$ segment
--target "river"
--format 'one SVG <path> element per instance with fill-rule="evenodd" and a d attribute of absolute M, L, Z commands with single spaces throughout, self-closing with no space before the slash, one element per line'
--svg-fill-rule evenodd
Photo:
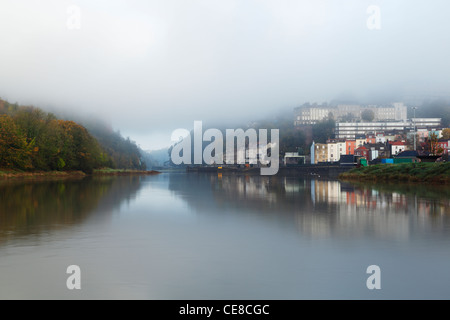
<path fill-rule="evenodd" d="M 188 173 L 164 173 L 154 176 L 95 177 L 53 181 L 0 181 L 0 299 L 298 299 L 450 299 L 450 191 L 448 187 L 352 184 L 331 180 L 314 180 L 276 176 L 243 176 Z M 67 266 L 79 265 L 81 289 L 69 290 L 66 282 L 68 278 Z M 380 289 L 369 290 L 367 267 L 378 265 Z"/>

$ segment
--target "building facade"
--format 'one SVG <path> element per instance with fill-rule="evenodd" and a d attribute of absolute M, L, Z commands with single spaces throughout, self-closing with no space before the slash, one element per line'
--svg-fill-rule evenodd
<path fill-rule="evenodd" d="M 395 156 L 402 152 L 407 150 L 407 143 L 402 141 L 394 141 L 389 143 L 390 147 L 390 152 L 392 156 Z"/>
<path fill-rule="evenodd" d="M 429 130 L 438 130 L 441 126 L 441 118 L 423 118 L 419 119 L 412 119 L 412 121 L 390 122 L 336 122 L 335 133 L 335 138 L 340 139 L 355 139 L 356 136 L 370 133 L 381 132 L 402 132 L 415 130 L 418 131 L 422 129 Z"/>
<path fill-rule="evenodd" d="M 369 151 L 365 146 L 362 146 L 358 147 L 355 151 L 355 156 L 358 156 L 363 157 L 369 160 Z"/>
<path fill-rule="evenodd" d="M 346 154 L 346 144 L 345 140 L 340 140 L 332 139 L 327 141 L 328 149 L 328 161 L 331 162 L 338 162 L 340 159 L 341 155 Z"/>
<path fill-rule="evenodd" d="M 347 139 L 346 142 L 346 154 L 350 155 L 354 155 L 354 151 L 355 151 L 357 147 L 356 146 L 356 140 L 352 139 Z"/>
<path fill-rule="evenodd" d="M 354 121 L 361 121 L 363 116 L 363 111 L 370 110 L 373 114 L 373 121 L 407 121 L 407 107 L 401 101 L 387 106 L 373 106 L 375 105 L 364 106 L 347 104 L 343 104 L 332 107 L 327 105 L 307 104 L 294 109 L 295 116 L 294 125 L 298 126 L 315 124 L 320 121 L 324 120 L 328 118 L 340 121 L 344 119 L 348 120 L 350 119 Z"/>
<path fill-rule="evenodd" d="M 315 162 L 316 164 L 322 162 L 328 162 L 328 145 L 326 144 L 317 143 L 316 145 L 315 143 L 315 153 L 314 151 Z"/>

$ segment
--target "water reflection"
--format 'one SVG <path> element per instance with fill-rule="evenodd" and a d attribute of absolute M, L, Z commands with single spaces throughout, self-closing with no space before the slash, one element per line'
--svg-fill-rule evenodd
<path fill-rule="evenodd" d="M 144 177 L 113 177 L 45 182 L 1 182 L 0 190 L 0 298 L 103 299 L 244 299 L 385 298 L 449 298 L 447 271 L 450 267 L 449 245 L 449 189 L 426 186 L 368 185 L 284 177 L 212 175 L 176 173 Z M 384 289 L 376 294 L 365 287 L 365 270 L 369 264 L 381 265 Z M 72 264 L 80 265 L 83 271 L 82 290 L 75 292 L 67 290 L 65 269 Z"/>
<path fill-rule="evenodd" d="M 174 175 L 170 177 L 169 188 L 182 196 L 196 213 L 206 215 L 218 214 L 226 210 L 228 214 L 237 214 L 256 213 L 261 217 L 271 219 L 286 225 L 295 225 L 302 234 L 312 236 L 321 236 L 341 235 L 345 236 L 362 235 L 380 237 L 407 238 L 414 232 L 428 232 L 427 227 L 435 231 L 445 231 L 449 224 L 450 210 L 450 189 L 437 186 L 380 184 L 380 185 L 342 183 L 338 181 L 322 180 L 314 180 L 290 177 L 245 176 L 231 175 Z"/>
<path fill-rule="evenodd" d="M 49 181 L 0 181 L 0 245 L 3 241 L 24 235 L 37 235 L 52 230 L 60 229 L 76 225 L 86 220 L 92 213 L 96 212 L 95 218 L 98 219 L 106 217 L 123 202 L 128 202 L 136 196 L 137 191 L 141 188 L 140 177 L 89 177 L 87 178 L 69 179 Z"/>
<path fill-rule="evenodd" d="M 243 216 L 254 215 L 281 226 L 295 227 L 301 234 L 311 236 L 352 235 L 365 234 L 366 236 L 406 238 L 413 232 L 444 232 L 449 225 L 450 207 L 450 188 L 418 185 L 374 185 L 342 183 L 338 181 L 318 180 L 285 177 L 191 174 L 171 174 L 150 180 L 145 177 L 100 177 L 71 180 L 28 182 L 0 182 L 0 242 L 22 235 L 37 234 L 52 230 L 74 226 L 83 222 L 87 219 L 109 219 L 112 213 L 124 203 L 128 203 L 137 197 L 140 190 L 149 187 L 153 188 L 168 189 L 178 198 L 187 203 L 192 213 L 204 217 L 227 214 Z M 158 202 L 149 194 L 151 201 L 145 205 L 149 210 Z M 168 204 L 161 204 L 163 208 L 169 209 Z M 168 183 L 156 184 L 156 181 Z"/>

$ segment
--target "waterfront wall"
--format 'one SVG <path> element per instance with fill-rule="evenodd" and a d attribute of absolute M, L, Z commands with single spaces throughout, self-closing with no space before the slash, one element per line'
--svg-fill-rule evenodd
<path fill-rule="evenodd" d="M 352 165 L 300 165 L 296 166 L 280 167 L 277 176 L 282 176 L 320 177 L 333 178 L 338 178 L 339 174 L 348 171 L 355 167 Z M 216 167 L 202 167 L 186 167 L 186 172 L 211 173 L 234 174 L 256 175 L 260 175 L 260 168 L 255 167 L 251 168 L 227 167 L 223 167 L 221 170 Z"/>

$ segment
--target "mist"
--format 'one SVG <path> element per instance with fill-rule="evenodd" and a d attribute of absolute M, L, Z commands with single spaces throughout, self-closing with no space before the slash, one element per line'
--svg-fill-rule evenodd
<path fill-rule="evenodd" d="M 178 128 L 192 129 L 193 121 L 228 124 L 257 120 L 283 110 L 289 111 L 305 102 L 326 102 L 336 99 L 349 99 L 366 102 L 399 101 L 411 96 L 450 96 L 450 44 L 448 40 L 450 25 L 447 15 L 450 8 L 448 1 L 438 0 L 432 2 L 404 0 L 391 1 L 273 0 L 226 1 L 222 0 L 96 1 L 26 0 L 20 1 L 2 0 L 0 7 L 0 97 L 21 104 L 30 104 L 46 109 L 100 118 L 133 139 L 144 149 L 157 149 L 169 144 L 171 132 Z M 368 24 L 374 18 L 369 6 L 375 6 L 379 10 L 374 29 Z"/>

